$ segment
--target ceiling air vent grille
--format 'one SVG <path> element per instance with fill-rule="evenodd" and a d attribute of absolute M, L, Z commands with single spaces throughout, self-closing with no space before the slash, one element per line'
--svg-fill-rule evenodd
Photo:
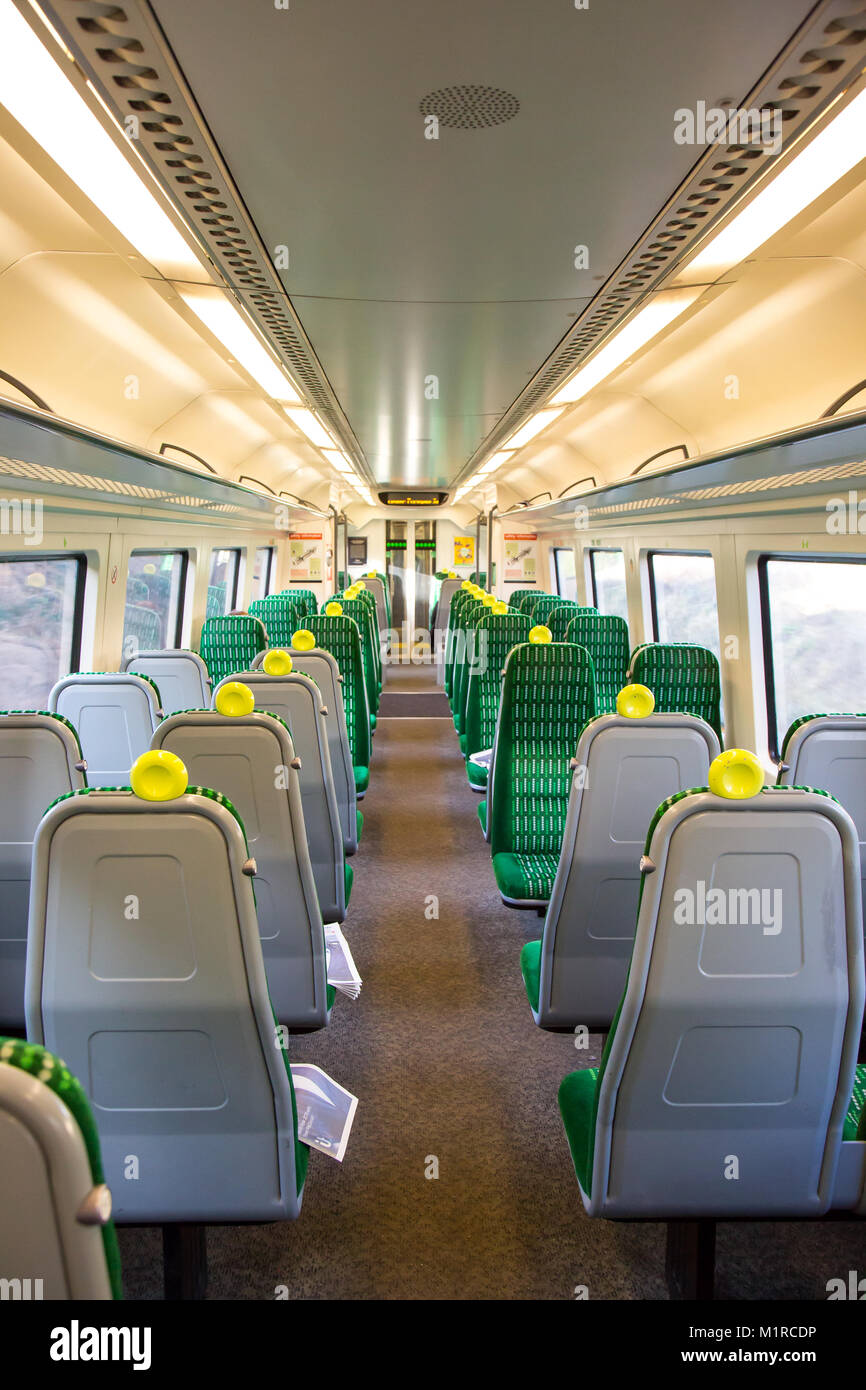
<path fill-rule="evenodd" d="M 514 118 L 520 110 L 519 98 L 504 90 L 484 85 L 457 85 L 434 90 L 426 95 L 419 104 L 420 113 L 425 116 L 434 115 L 441 126 L 462 129 L 476 129 L 487 128 L 504 123 Z"/>

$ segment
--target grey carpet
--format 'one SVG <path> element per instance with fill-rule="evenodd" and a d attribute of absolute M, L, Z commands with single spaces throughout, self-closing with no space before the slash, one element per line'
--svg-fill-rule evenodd
<path fill-rule="evenodd" d="M 576 1285 L 586 1285 L 591 1299 L 665 1299 L 663 1226 L 590 1221 L 583 1211 L 555 1098 L 559 1082 L 575 1066 L 598 1063 L 597 1037 L 591 1054 L 575 1051 L 571 1037 L 542 1033 L 532 1022 L 519 971 L 520 945 L 541 932 L 540 918 L 505 908 L 499 900 L 452 724 L 402 718 L 378 726 L 347 931 L 365 985 L 357 1003 L 338 996 L 329 1030 L 292 1040 L 293 1058 L 316 1062 L 361 1098 L 345 1163 L 312 1153 L 302 1215 L 297 1223 L 209 1229 L 210 1299 L 273 1299 L 280 1284 L 299 1299 L 572 1299 Z M 719 1227 L 718 1296 L 724 1298 L 824 1298 L 827 1279 L 865 1268 L 863 1228 L 847 1225 L 742 1223 Z M 156 1231 L 120 1230 L 127 1298 L 161 1298 L 160 1236 Z M 434 690 L 430 669 L 401 667 L 388 672 L 390 690 Z M 439 1179 L 424 1177 L 436 1157 Z"/>

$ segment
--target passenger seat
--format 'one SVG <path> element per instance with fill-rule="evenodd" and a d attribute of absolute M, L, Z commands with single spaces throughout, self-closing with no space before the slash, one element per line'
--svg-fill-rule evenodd
<path fill-rule="evenodd" d="M 87 766 L 89 785 L 94 787 L 115 785 L 123 781 L 132 762 L 149 748 L 153 733 L 162 715 L 159 691 L 150 677 L 129 672 L 79 672 L 63 677 L 51 690 L 48 702 L 49 711 L 63 716 L 76 730 Z"/>

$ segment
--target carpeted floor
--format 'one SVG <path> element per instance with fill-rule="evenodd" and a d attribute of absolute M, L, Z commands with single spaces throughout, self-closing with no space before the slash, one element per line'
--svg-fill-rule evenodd
<path fill-rule="evenodd" d="M 506 909 L 499 900 L 452 724 L 441 719 L 386 719 L 377 729 L 351 906 L 345 929 L 365 984 L 355 1004 L 338 995 L 329 1030 L 293 1040 L 293 1057 L 318 1063 L 360 1098 L 355 1125 L 343 1165 L 312 1153 L 302 1215 L 297 1223 L 208 1230 L 211 1299 L 273 1299 L 278 1285 L 298 1299 L 572 1299 L 576 1285 L 586 1285 L 591 1299 L 665 1299 L 663 1226 L 592 1222 L 583 1211 L 555 1099 L 560 1078 L 577 1066 L 597 1064 L 598 1050 L 577 1052 L 569 1036 L 547 1034 L 534 1027 L 519 972 L 519 947 L 542 930 L 538 916 Z M 718 1298 L 826 1298 L 826 1280 L 866 1266 L 866 1234 L 861 1226 L 751 1223 L 719 1227 Z M 161 1298 L 161 1243 L 158 1231 L 120 1230 L 126 1298 Z M 386 689 L 419 696 L 435 690 L 430 667 L 390 667 Z"/>

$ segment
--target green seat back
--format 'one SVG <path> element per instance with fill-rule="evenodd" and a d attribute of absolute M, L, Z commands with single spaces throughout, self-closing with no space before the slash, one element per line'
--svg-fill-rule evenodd
<path fill-rule="evenodd" d="M 350 599 L 339 595 L 326 602 L 337 602 L 342 606 L 343 615 L 356 622 L 361 642 L 362 662 L 369 709 L 371 713 L 375 713 L 379 703 L 378 671 L 375 652 L 376 648 L 375 620 L 368 605 L 361 597 Z M 322 605 L 322 613 L 326 605 Z"/>
<path fill-rule="evenodd" d="M 660 712 L 681 712 L 694 714 L 703 719 L 712 727 L 721 741 L 721 699 L 719 663 L 714 653 L 699 645 L 682 643 L 649 643 L 637 647 L 632 655 L 627 677 L 631 682 L 643 684 L 653 692 L 656 710 Z"/>
<path fill-rule="evenodd" d="M 199 652 L 207 667 L 213 685 L 230 675 L 250 669 L 252 661 L 259 652 L 266 650 L 268 644 L 264 625 L 258 618 L 246 615 L 207 618 L 202 627 Z"/>
<path fill-rule="evenodd" d="M 454 630 L 455 640 L 451 679 L 451 704 L 458 732 L 462 732 L 462 716 L 464 707 L 471 635 L 479 619 L 489 611 L 482 601 L 473 599 L 462 607 Z"/>
<path fill-rule="evenodd" d="M 307 611 L 306 600 L 302 597 L 289 593 L 283 593 L 252 601 L 249 606 L 250 615 L 259 619 L 265 627 L 268 646 L 272 648 L 288 648 L 291 644 L 292 635 L 302 624 Z"/>
<path fill-rule="evenodd" d="M 496 737 L 496 753 L 491 776 L 492 792 L 491 853 L 559 854 L 571 781 L 570 761 L 576 750 L 579 734 L 585 722 L 595 714 L 594 674 L 590 657 L 582 648 L 569 644 L 524 644 L 517 645 L 507 657 Z"/>
<path fill-rule="evenodd" d="M 516 590 L 508 598 L 509 605 L 523 612 L 530 612 L 532 607 L 537 600 L 545 591 L 538 588 Z"/>
<path fill-rule="evenodd" d="M 615 713 L 617 695 L 626 683 L 629 660 L 629 638 L 626 621 L 618 616 L 592 613 L 575 616 L 567 626 L 565 640 L 583 647 L 589 652 L 595 672 L 597 713 Z"/>
<path fill-rule="evenodd" d="M 526 642 L 532 625 L 529 616 L 511 611 L 501 615 L 485 612 L 478 622 L 475 631 L 473 662 L 468 675 L 464 728 L 467 755 L 493 747 L 505 663 L 510 652 L 518 644 Z"/>
<path fill-rule="evenodd" d="M 353 765 L 357 767 L 369 767 L 371 740 L 370 716 L 364 672 L 360 633 L 354 620 L 345 614 L 336 616 L 317 614 L 305 619 L 305 627 L 314 634 L 318 648 L 331 653 L 336 660 L 343 680 L 342 688 L 347 730 Z"/>
<path fill-rule="evenodd" d="M 554 643 L 568 640 L 566 634 L 568 625 L 574 617 L 596 614 L 598 610 L 593 607 L 581 605 L 575 601 L 565 600 L 560 600 L 547 617 L 546 624 L 551 632 Z"/>

